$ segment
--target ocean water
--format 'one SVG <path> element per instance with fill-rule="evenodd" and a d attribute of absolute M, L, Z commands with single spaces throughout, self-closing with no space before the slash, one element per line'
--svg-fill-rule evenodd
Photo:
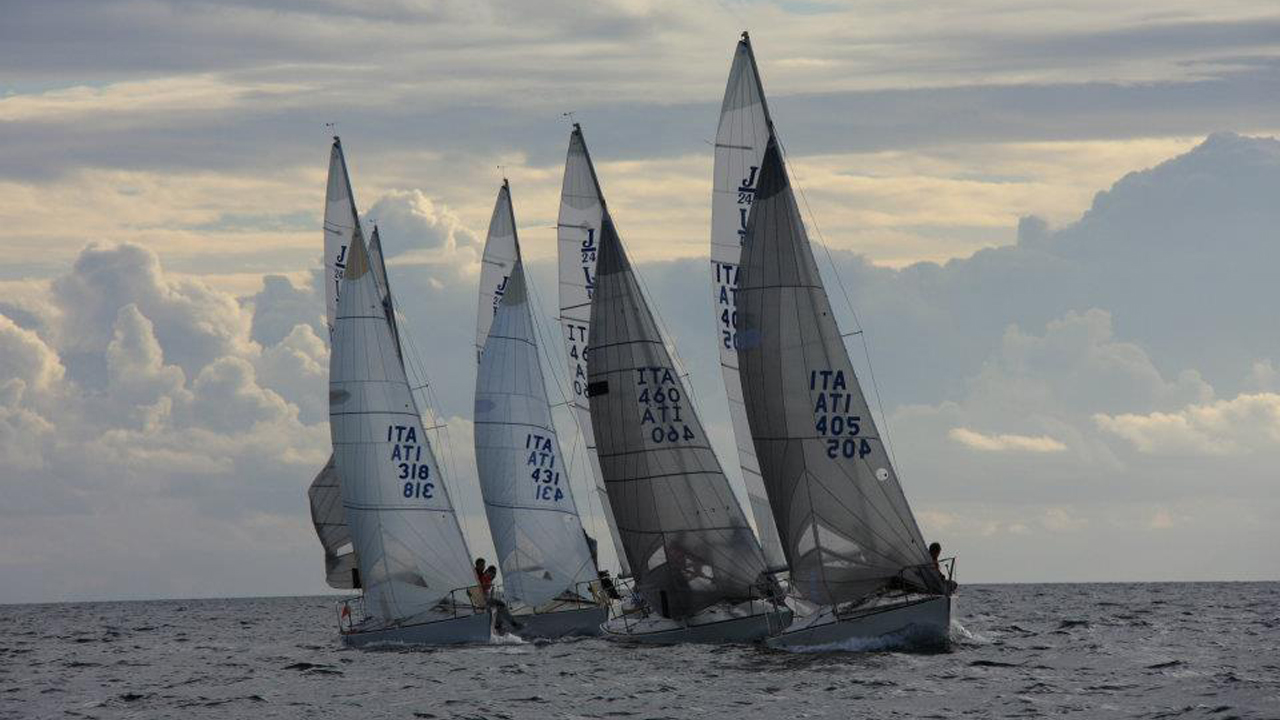
<path fill-rule="evenodd" d="M 337 641 L 332 599 L 322 597 L 0 606 L 0 718 L 773 718 L 992 718 L 1280 718 L 1280 583 L 966 586 L 962 587 L 950 650 L 927 652 L 895 650 L 793 654 L 754 647 L 633 647 L 595 639 L 545 643 L 507 643 L 468 648 L 365 651 L 342 649 Z"/>

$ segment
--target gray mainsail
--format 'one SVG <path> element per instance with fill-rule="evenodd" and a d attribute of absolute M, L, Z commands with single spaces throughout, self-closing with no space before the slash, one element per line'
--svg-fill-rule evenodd
<path fill-rule="evenodd" d="M 504 590 L 508 601 L 536 608 L 596 577 L 596 570 L 577 511 L 548 402 L 523 267 L 514 244 L 516 259 L 508 271 L 495 313 L 483 302 L 492 290 L 490 283 L 481 286 L 480 320 L 487 326 L 485 343 L 481 346 L 475 396 L 475 447 L 478 473 L 485 509 L 503 575 Z M 505 185 L 498 204 L 507 198 Z"/>
<path fill-rule="evenodd" d="M 684 618 L 719 602 L 750 599 L 766 568 L 760 547 L 700 423 L 627 258 L 609 215 L 605 212 L 600 232 L 588 357 L 590 415 L 598 445 L 600 463 L 622 543 L 638 587 L 652 605 L 668 617 Z"/>
<path fill-rule="evenodd" d="M 755 192 L 760 163 L 772 129 L 772 125 L 749 38 L 744 34 L 737 46 L 726 87 L 716 134 L 710 248 L 714 313 L 716 317 L 716 341 L 742 476 L 758 535 L 770 570 L 786 569 L 786 562 L 757 460 L 743 402 L 736 345 L 738 314 L 736 303 L 737 275 L 748 218 Z"/>
<path fill-rule="evenodd" d="M 817 267 L 775 138 L 769 138 L 744 243 L 738 282 L 738 354 L 747 415 L 762 473 L 789 565 L 793 587 L 805 598 L 824 605 L 861 599 L 885 586 L 906 569 L 906 578 L 930 588 L 938 582 L 919 569 L 931 559 L 881 439 L 849 358 Z"/>
<path fill-rule="evenodd" d="M 627 556 L 621 549 L 622 543 L 599 465 L 587 394 L 587 360 L 598 249 L 598 235 L 608 211 L 580 126 L 574 123 L 567 153 L 557 225 L 560 317 L 569 365 L 573 415 L 584 441 L 588 469 L 599 499 L 604 522 L 617 556 L 621 577 L 631 574 Z"/>

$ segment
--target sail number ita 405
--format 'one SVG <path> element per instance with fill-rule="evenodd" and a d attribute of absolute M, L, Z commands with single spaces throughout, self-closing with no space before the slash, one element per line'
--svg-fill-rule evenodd
<path fill-rule="evenodd" d="M 419 430 L 414 426 L 388 425 L 386 442 L 392 443 L 390 460 L 394 467 L 398 479 L 404 481 L 402 490 L 404 498 L 417 499 L 430 499 L 434 497 L 434 485 L 429 464 L 422 461 L 423 453 L 419 438 Z"/>
<path fill-rule="evenodd" d="M 824 440 L 828 458 L 862 458 L 871 452 L 872 447 L 866 438 L 860 437 L 862 416 L 849 414 L 855 407 L 855 395 L 849 392 L 844 370 L 814 369 L 809 373 L 809 387 L 814 403 L 815 432 Z"/>

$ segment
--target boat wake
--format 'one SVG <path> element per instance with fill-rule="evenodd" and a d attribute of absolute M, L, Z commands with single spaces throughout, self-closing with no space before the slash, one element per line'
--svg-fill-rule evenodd
<path fill-rule="evenodd" d="M 804 654 L 843 652 L 926 651 L 946 650 L 951 640 L 941 643 L 932 628 L 910 626 L 902 630 L 875 637 L 853 637 L 830 643 L 810 645 L 794 645 L 784 648 L 789 652 Z M 959 625 L 953 621 L 952 633 L 950 637 L 954 638 L 955 629 Z"/>

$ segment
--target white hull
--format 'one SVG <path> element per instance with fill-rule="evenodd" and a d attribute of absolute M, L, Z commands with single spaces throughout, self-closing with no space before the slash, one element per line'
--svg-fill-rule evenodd
<path fill-rule="evenodd" d="M 514 616 L 521 626 L 515 633 L 522 638 L 541 638 L 550 639 L 574 636 L 596 636 L 601 634 L 601 624 L 608 619 L 608 608 L 600 605 L 578 609 Z"/>
<path fill-rule="evenodd" d="M 953 600 L 952 596 L 934 596 L 894 604 L 882 605 L 839 617 L 827 608 L 824 617 L 815 618 L 811 623 L 802 618 L 781 633 L 767 639 L 766 644 L 770 647 L 795 650 L 852 649 L 870 649 L 874 643 L 933 645 L 944 644 L 948 638 Z"/>
<path fill-rule="evenodd" d="M 602 635 L 609 639 L 650 644 L 667 644 L 690 643 L 708 644 L 729 643 L 752 643 L 760 641 L 788 624 L 791 618 L 791 610 L 785 608 L 748 616 L 701 622 L 669 623 L 668 627 L 649 629 L 644 626 L 644 621 L 638 622 L 628 629 L 619 619 L 601 625 Z"/>
<path fill-rule="evenodd" d="M 363 631 L 357 630 L 342 634 L 343 644 L 349 647 L 363 647 L 382 644 L 418 645 L 448 645 L 486 643 L 490 641 L 490 617 L 488 612 L 479 612 L 470 615 Z"/>

